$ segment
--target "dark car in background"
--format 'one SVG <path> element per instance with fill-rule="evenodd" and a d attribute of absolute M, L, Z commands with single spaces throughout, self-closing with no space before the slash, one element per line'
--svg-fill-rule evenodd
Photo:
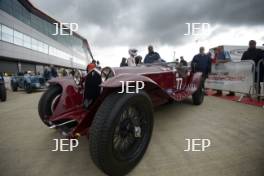
<path fill-rule="evenodd" d="M 31 93 L 33 90 L 38 89 L 42 89 L 46 87 L 45 83 L 45 79 L 40 75 L 35 75 L 19 73 L 15 76 L 12 76 L 11 81 L 11 87 L 12 91 L 17 91 L 18 89 L 19 88 L 24 89 L 27 93 Z"/>
<path fill-rule="evenodd" d="M 2 101 L 6 101 L 6 89 L 4 79 L 1 73 L 0 75 L 0 100 Z"/>

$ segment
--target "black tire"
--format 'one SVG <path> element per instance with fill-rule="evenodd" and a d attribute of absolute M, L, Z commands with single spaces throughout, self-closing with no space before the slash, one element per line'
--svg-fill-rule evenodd
<path fill-rule="evenodd" d="M 17 83 L 16 83 L 12 81 L 11 82 L 11 88 L 13 92 L 16 92 L 18 88 L 18 87 Z"/>
<path fill-rule="evenodd" d="M 28 94 L 32 92 L 32 85 L 31 87 L 30 83 L 25 83 L 24 86 L 26 93 L 28 93 Z"/>
<path fill-rule="evenodd" d="M 46 126 L 51 126 L 51 124 L 48 118 L 52 115 L 52 104 L 54 99 L 59 96 L 62 92 L 62 88 L 58 85 L 52 85 L 54 86 L 50 86 L 42 95 L 39 101 L 38 107 L 38 111 L 40 118 Z"/>
<path fill-rule="evenodd" d="M 198 89 L 196 91 L 192 96 L 193 104 L 196 105 L 201 105 L 203 102 L 205 93 L 204 92 L 203 83 L 200 83 L 200 85 Z"/>
<path fill-rule="evenodd" d="M 5 86 L 0 84 L 0 98 L 2 102 L 6 101 L 6 90 Z"/>
<path fill-rule="evenodd" d="M 90 130 L 89 135 L 90 151 L 92 159 L 97 166 L 101 170 L 108 175 L 113 175 L 115 176 L 124 175 L 131 171 L 139 162 L 143 156 L 147 148 L 150 141 L 153 127 L 153 110 L 151 100 L 145 92 L 141 92 L 137 94 L 113 94 L 108 96 L 101 105 L 98 110 L 95 116 L 92 124 Z M 134 124 L 136 119 L 140 119 L 142 120 L 137 120 L 138 126 L 131 126 L 132 122 L 131 124 L 126 123 L 124 133 L 125 131 L 127 136 L 130 135 L 130 141 L 133 137 L 133 143 L 130 143 L 126 150 L 120 151 L 116 150 L 114 145 L 116 145 L 114 136 L 117 128 L 120 135 L 122 131 L 121 128 L 121 124 L 127 121 L 131 121 L 132 117 L 127 114 L 128 119 L 123 117 L 122 115 L 123 121 L 121 121 L 121 114 L 130 108 L 134 108 L 134 112 L 138 112 L 137 116 L 133 118 Z M 134 131 L 140 126 L 140 135 L 142 131 L 141 137 L 137 137 L 133 136 L 136 132 Z M 132 128 L 135 130 L 131 132 Z M 128 125 L 130 126 L 128 130 Z M 122 128 L 124 129 L 124 125 Z"/>

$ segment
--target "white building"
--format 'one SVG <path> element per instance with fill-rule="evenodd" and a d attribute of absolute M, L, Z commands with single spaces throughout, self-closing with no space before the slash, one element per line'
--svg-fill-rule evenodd
<path fill-rule="evenodd" d="M 1 0 L 0 3 L 0 72 L 6 72 L 12 74 L 18 71 L 25 71 L 29 70 L 38 72 L 42 72 L 45 65 L 53 65 L 57 67 L 85 69 L 86 65 L 91 61 L 92 55 L 89 45 L 86 39 L 76 33 L 72 35 L 53 35 L 56 31 L 55 23 L 60 23 L 33 6 L 28 0 Z M 69 30 L 64 30 L 64 33 L 69 33 Z"/>

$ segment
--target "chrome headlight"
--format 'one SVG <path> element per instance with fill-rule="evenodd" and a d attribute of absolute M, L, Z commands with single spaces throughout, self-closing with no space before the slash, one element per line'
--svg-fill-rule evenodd
<path fill-rule="evenodd" d="M 80 70 L 75 70 L 74 77 L 73 78 L 76 84 L 79 85 L 81 81 L 82 75 L 82 74 Z"/>
<path fill-rule="evenodd" d="M 47 81 L 45 84 L 46 87 L 49 87 L 50 85 L 49 81 L 48 83 Z"/>

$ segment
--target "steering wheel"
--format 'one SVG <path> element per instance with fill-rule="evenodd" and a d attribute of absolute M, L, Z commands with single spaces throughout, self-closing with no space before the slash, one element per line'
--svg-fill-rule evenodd
<path fill-rule="evenodd" d="M 102 69 L 101 74 L 102 81 L 105 81 L 114 76 L 115 74 L 112 68 L 108 67 L 106 67 Z"/>

